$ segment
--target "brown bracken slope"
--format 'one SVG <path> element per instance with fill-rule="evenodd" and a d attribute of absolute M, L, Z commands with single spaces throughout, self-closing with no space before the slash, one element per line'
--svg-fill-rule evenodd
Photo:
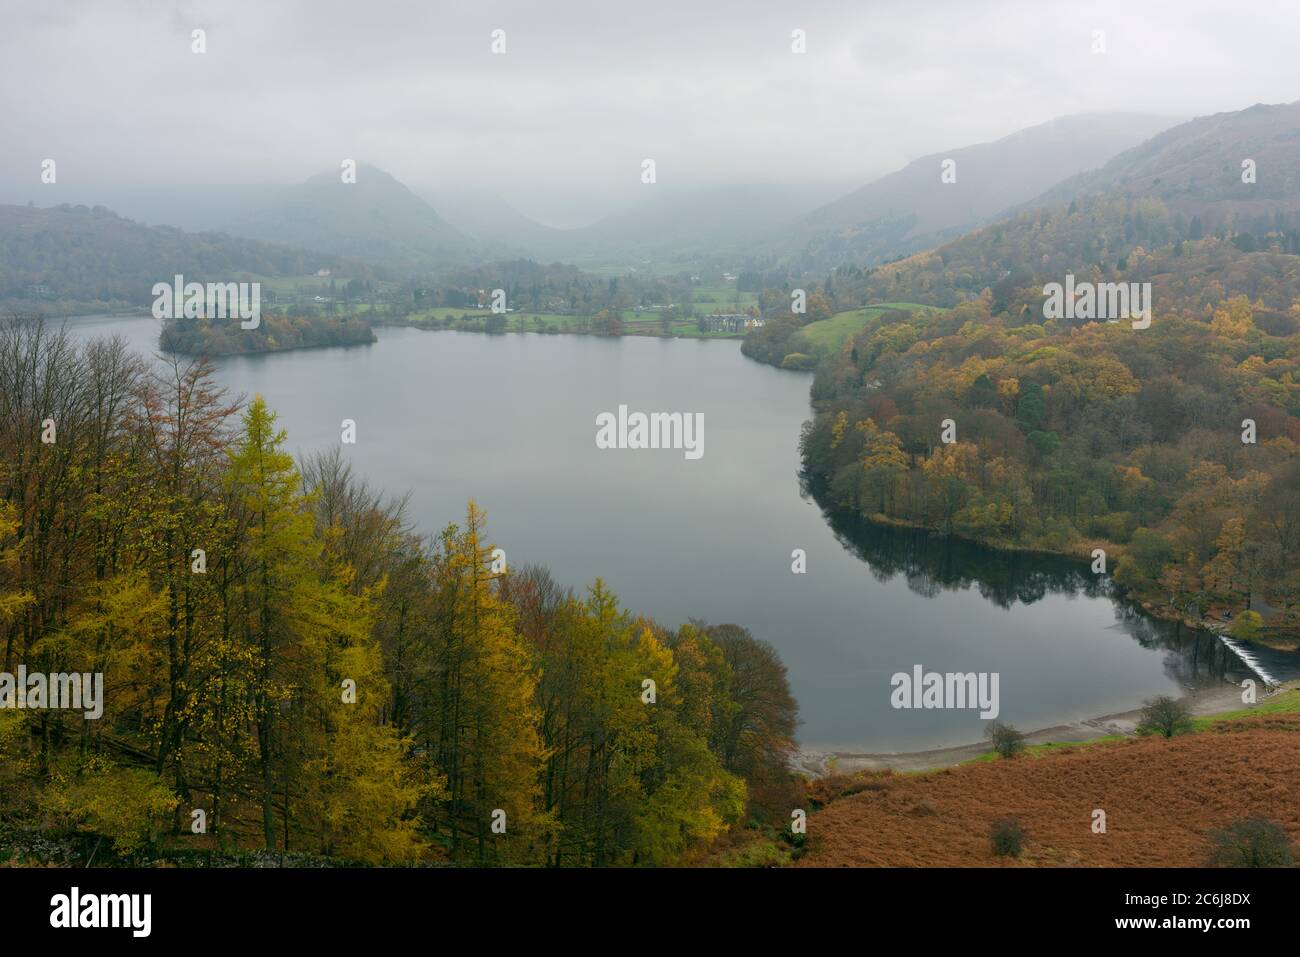
<path fill-rule="evenodd" d="M 798 866 L 1199 866 L 1207 863 L 1207 832 L 1244 817 L 1261 816 L 1274 820 L 1300 844 L 1300 718 L 1293 714 L 1227 722 L 1213 730 L 1171 739 L 1142 738 L 972 765 L 921 775 L 875 774 L 822 786 L 842 794 L 808 819 L 808 849 Z M 993 856 L 989 833 L 993 820 L 1015 816 L 1029 834 L 1024 854 L 1017 860 Z M 1106 811 L 1106 834 L 1092 833 L 1093 809 Z"/>

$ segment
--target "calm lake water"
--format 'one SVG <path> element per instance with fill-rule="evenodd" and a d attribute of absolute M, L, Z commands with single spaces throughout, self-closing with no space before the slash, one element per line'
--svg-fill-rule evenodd
<path fill-rule="evenodd" d="M 545 563 L 559 581 L 582 589 L 600 575 L 628 608 L 673 627 L 691 618 L 741 624 L 779 649 L 801 708 L 804 747 L 853 751 L 903 751 L 978 741 L 985 725 L 974 711 L 894 710 L 889 701 L 894 672 L 998 672 L 1002 719 L 1026 730 L 1133 708 L 1150 695 L 1251 674 L 1216 638 L 1191 636 L 1135 613 L 1078 564 L 1037 556 L 1009 556 L 917 533 L 883 530 L 824 512 L 799 486 L 799 425 L 811 416 L 808 375 L 774 369 L 743 358 L 735 341 L 463 333 L 380 327 L 376 345 L 221 359 L 217 376 L 234 394 L 263 394 L 288 432 L 290 450 L 298 454 L 339 444 L 342 419 L 357 421 L 357 444 L 342 446 L 357 472 L 391 493 L 411 492 L 410 518 L 426 534 L 461 519 L 471 496 L 487 511 L 489 538 L 505 550 L 510 564 Z M 705 455 L 693 462 L 674 450 L 600 450 L 594 444 L 596 414 L 616 411 L 621 403 L 636 411 L 703 412 Z M 150 318 L 90 318 L 68 320 L 77 336 L 120 335 L 147 355 L 156 352 L 158 322 Z M 807 574 L 791 573 L 791 551 L 807 553 Z"/>

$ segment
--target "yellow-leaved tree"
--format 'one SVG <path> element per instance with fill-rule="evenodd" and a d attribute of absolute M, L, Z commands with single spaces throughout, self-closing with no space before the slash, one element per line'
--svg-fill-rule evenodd
<path fill-rule="evenodd" d="M 546 755 L 538 731 L 540 715 L 535 698 L 537 676 L 532 654 L 517 632 L 514 608 L 498 594 L 492 563 L 493 546 L 484 541 L 484 515 L 471 500 L 463 529 L 450 525 L 440 537 L 429 565 L 436 594 L 431 620 L 416 735 L 417 742 L 446 777 L 446 798 L 434 801 L 428 816 L 454 857 L 482 862 L 517 862 L 541 860 L 549 839 L 552 818 L 541 808 L 540 770 Z"/>

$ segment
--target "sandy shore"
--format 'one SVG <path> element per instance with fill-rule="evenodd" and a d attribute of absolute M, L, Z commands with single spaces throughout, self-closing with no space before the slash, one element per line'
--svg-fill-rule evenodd
<path fill-rule="evenodd" d="M 954 766 L 978 757 L 991 749 L 986 741 L 971 744 L 913 752 L 866 753 L 802 750 L 795 757 L 794 770 L 817 778 L 830 773 L 852 773 L 865 770 L 919 771 Z M 1141 708 L 1038 730 L 1025 734 L 1026 743 L 1032 745 L 1059 742 L 1082 742 L 1117 734 L 1132 735 L 1141 717 Z M 1240 687 L 1226 683 L 1220 686 L 1190 690 L 1181 698 L 1193 716 L 1206 716 L 1242 709 Z M 1300 686 L 1300 682 L 1288 682 L 1279 687 L 1278 691 Z"/>

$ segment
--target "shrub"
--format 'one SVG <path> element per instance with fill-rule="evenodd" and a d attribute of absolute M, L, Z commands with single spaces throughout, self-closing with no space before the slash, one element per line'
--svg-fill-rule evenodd
<path fill-rule="evenodd" d="M 43 808 L 62 824 L 78 831 L 101 835 L 112 840 L 113 848 L 119 855 L 126 856 L 152 846 L 179 801 L 156 774 L 146 770 L 115 767 L 100 758 L 91 758 L 76 776 L 55 775 L 42 799 Z"/>
<path fill-rule="evenodd" d="M 1209 862 L 1212 866 L 1235 867 L 1288 867 L 1294 865 L 1294 856 L 1287 831 L 1273 821 L 1261 818 L 1249 818 L 1236 821 L 1221 830 L 1210 832 L 1211 851 Z"/>
<path fill-rule="evenodd" d="M 994 721 L 985 727 L 984 735 L 991 743 L 994 750 L 1003 758 L 1011 758 L 1023 751 L 1025 747 L 1024 735 L 1012 726 L 998 721 Z"/>
<path fill-rule="evenodd" d="M 1245 641 L 1253 641 L 1259 638 L 1263 624 L 1263 618 L 1259 613 L 1247 609 L 1236 616 L 1229 628 L 1229 635 L 1235 639 Z"/>
<path fill-rule="evenodd" d="M 1167 738 L 1189 731 L 1194 727 L 1185 703 L 1165 695 L 1161 695 L 1146 701 L 1142 713 L 1142 718 L 1136 729 L 1139 734 L 1159 734 Z"/>
<path fill-rule="evenodd" d="M 1018 858 L 1022 852 L 1027 836 L 1019 822 L 1013 818 L 997 820 L 992 824 L 990 833 L 993 852 L 995 856 L 1006 856 Z"/>
<path fill-rule="evenodd" d="M 804 353 L 796 352 L 786 354 L 780 366 L 783 368 L 801 371 L 812 370 L 816 365 L 816 360 L 812 357 Z"/>

